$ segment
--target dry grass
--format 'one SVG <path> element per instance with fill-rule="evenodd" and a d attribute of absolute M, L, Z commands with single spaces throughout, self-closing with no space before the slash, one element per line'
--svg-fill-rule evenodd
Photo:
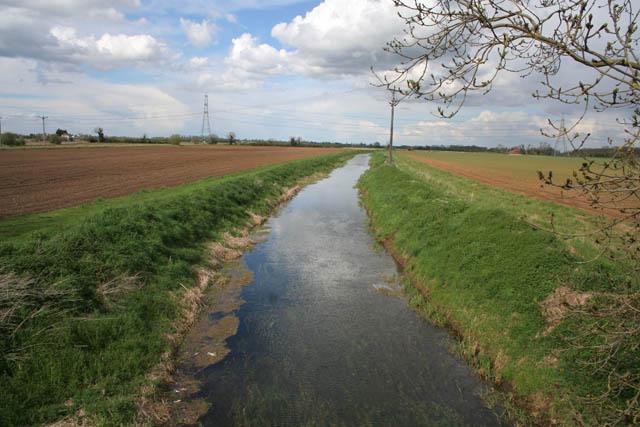
<path fill-rule="evenodd" d="M 8 362 L 21 360 L 29 348 L 39 345 L 43 345 L 47 342 L 42 339 L 46 332 L 57 327 L 68 311 L 68 307 L 78 302 L 80 298 L 76 296 L 74 290 L 60 288 L 58 283 L 44 287 L 31 278 L 18 276 L 17 274 L 0 272 L 0 336 L 3 340 L 15 337 L 22 329 L 32 325 L 39 325 L 37 332 L 32 334 L 31 339 L 23 342 L 18 347 L 14 347 L 0 355 Z"/>
<path fill-rule="evenodd" d="M 572 290 L 566 286 L 559 287 L 544 300 L 539 304 L 542 309 L 543 314 L 547 322 L 547 328 L 542 332 L 545 337 L 550 334 L 570 312 L 572 308 L 584 306 L 594 295 L 591 293 L 582 293 Z"/>
<path fill-rule="evenodd" d="M 252 239 L 248 237 L 248 231 L 244 229 L 240 236 L 234 236 L 229 233 L 228 232 L 224 234 L 224 238 L 225 242 L 230 248 L 239 250 L 243 250 L 251 247 L 256 244 Z"/>
<path fill-rule="evenodd" d="M 288 188 L 285 188 L 283 194 L 280 196 L 279 201 L 281 203 L 285 203 L 289 201 L 295 197 L 301 189 L 300 185 L 296 185 L 296 186 Z"/>
<path fill-rule="evenodd" d="M 103 305 L 109 310 L 121 307 L 119 299 L 126 294 L 139 290 L 142 285 L 138 275 L 128 276 L 123 275 L 99 285 L 96 290 L 97 294 L 101 297 Z"/>
<path fill-rule="evenodd" d="M 207 247 L 210 254 L 213 258 L 212 261 L 212 265 L 216 265 L 233 260 L 240 258 L 242 256 L 242 252 L 238 250 L 229 248 L 224 246 L 217 242 L 212 242 Z"/>
<path fill-rule="evenodd" d="M 265 216 L 258 215 L 250 211 L 248 213 L 250 220 L 249 226 L 257 226 L 263 224 L 268 218 Z"/>

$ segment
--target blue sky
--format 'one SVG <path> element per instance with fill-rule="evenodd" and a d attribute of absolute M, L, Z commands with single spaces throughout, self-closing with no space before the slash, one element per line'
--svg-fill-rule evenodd
<path fill-rule="evenodd" d="M 180 2 L 161 0 L 0 0 L 0 113 L 3 131 L 38 133 L 42 127 L 37 115 L 47 115 L 47 131 L 63 128 L 73 133 L 91 133 L 95 127 L 104 127 L 106 135 L 159 136 L 174 134 L 200 135 L 204 93 L 208 93 L 212 132 L 223 137 L 233 130 L 239 138 L 286 139 L 296 135 L 306 140 L 360 143 L 388 142 L 390 96 L 384 89 L 373 87 L 370 66 L 382 71 L 394 68 L 399 59 L 382 51 L 385 43 L 402 34 L 404 23 L 398 18 L 392 0 L 347 0 L 304 1 L 286 0 L 187 0 Z M 433 116 L 435 106 L 423 101 L 405 101 L 396 109 L 396 143 L 417 145 L 456 144 L 492 146 L 536 145 L 546 139 L 539 134 L 549 118 L 572 117 L 574 110 L 534 101 L 530 95 L 540 81 L 505 74 L 491 95 L 474 97 L 456 118 L 448 121 Z M 604 145 L 604 136 L 619 132 L 606 116 L 585 119 L 580 130 L 596 133 L 591 145 Z"/>

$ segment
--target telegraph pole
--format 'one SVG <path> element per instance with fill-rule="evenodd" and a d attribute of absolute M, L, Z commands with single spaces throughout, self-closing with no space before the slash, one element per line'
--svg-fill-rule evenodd
<path fill-rule="evenodd" d="M 47 116 L 37 116 L 42 119 L 43 125 L 43 143 L 47 142 L 46 141 L 45 121 L 45 119 L 49 117 Z"/>
<path fill-rule="evenodd" d="M 391 106 L 391 115 L 390 130 L 389 153 L 389 163 L 391 164 L 393 160 L 392 159 L 393 136 L 394 120 L 394 114 L 395 106 L 400 102 L 396 100 L 395 95 L 397 89 L 393 88 L 391 89 L 392 93 L 392 100 L 390 104 Z"/>
<path fill-rule="evenodd" d="M 0 145 L 2 142 L 2 118 L 0 115 Z"/>

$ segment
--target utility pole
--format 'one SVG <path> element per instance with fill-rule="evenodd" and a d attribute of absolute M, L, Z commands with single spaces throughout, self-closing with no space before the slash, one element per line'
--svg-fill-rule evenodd
<path fill-rule="evenodd" d="M 42 119 L 43 125 L 43 143 L 47 142 L 46 141 L 45 121 L 45 119 L 49 117 L 47 116 L 37 116 Z"/>
<path fill-rule="evenodd" d="M 391 106 L 391 117 L 390 130 L 389 153 L 389 163 L 391 164 L 393 160 L 392 158 L 393 138 L 394 118 L 394 114 L 395 106 L 400 102 L 395 99 L 395 94 L 398 89 L 393 88 L 391 89 L 392 93 L 392 100 L 390 104 Z"/>
<path fill-rule="evenodd" d="M 2 118 L 0 115 L 0 145 L 2 142 Z"/>

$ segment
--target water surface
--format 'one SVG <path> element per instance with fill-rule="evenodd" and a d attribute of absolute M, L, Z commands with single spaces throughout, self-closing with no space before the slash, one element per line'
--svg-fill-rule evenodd
<path fill-rule="evenodd" d="M 428 323 L 407 307 L 406 300 L 383 295 L 379 290 L 390 286 L 388 278 L 397 274 L 397 267 L 392 258 L 382 251 L 374 249 L 374 242 L 366 228 L 366 214 L 359 205 L 357 191 L 353 188 L 359 176 L 367 169 L 368 156 L 357 156 L 344 167 L 334 171 L 329 178 L 307 187 L 275 217 L 267 222 L 269 237 L 244 257 L 245 266 L 253 272 L 253 281 L 242 289 L 244 304 L 234 310 L 239 322 L 237 334 L 226 341 L 230 352 L 222 361 L 199 371 L 196 376 L 202 387 L 192 398 L 207 401 L 211 407 L 198 421 L 204 425 L 351 426 L 414 426 L 501 425 L 496 415 L 484 407 L 478 395 L 487 392 L 487 387 L 470 375 L 470 369 L 450 352 L 451 340 L 445 331 Z M 211 319 L 220 318 L 219 314 L 211 313 Z"/>

